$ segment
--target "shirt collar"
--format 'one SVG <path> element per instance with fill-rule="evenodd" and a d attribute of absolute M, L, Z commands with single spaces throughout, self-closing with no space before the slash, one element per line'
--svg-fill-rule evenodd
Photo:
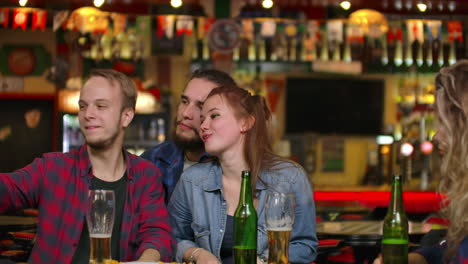
<path fill-rule="evenodd" d="M 159 159 L 169 164 L 173 163 L 174 161 L 180 159 L 182 156 L 182 161 L 185 154 L 185 152 L 181 148 L 176 145 L 174 141 L 168 141 L 168 145 L 162 146 L 158 156 Z M 200 158 L 198 162 L 204 162 L 208 161 L 214 157 L 208 154 L 209 153 L 204 153 Z"/>
<path fill-rule="evenodd" d="M 84 144 L 79 148 L 78 153 L 78 161 L 79 175 L 81 176 L 92 175 L 92 166 L 87 149 L 87 146 L 88 145 Z M 123 153 L 124 155 L 124 159 L 126 163 L 126 169 L 127 179 L 130 179 L 129 180 L 133 178 L 133 173 L 131 173 L 131 169 L 130 154 L 126 150 L 122 148 Z"/>

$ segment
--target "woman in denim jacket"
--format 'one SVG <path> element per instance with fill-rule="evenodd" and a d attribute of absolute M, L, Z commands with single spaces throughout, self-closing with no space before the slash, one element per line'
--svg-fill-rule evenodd
<path fill-rule="evenodd" d="M 208 96 L 202 110 L 202 120 L 200 135 L 204 142 L 206 151 L 218 158 L 213 162 L 196 164 L 184 172 L 175 189 L 168 206 L 174 229 L 174 234 L 178 241 L 176 258 L 177 262 L 192 261 L 199 263 L 233 263 L 232 249 L 233 245 L 233 216 L 239 200 L 241 185 L 241 170 L 251 170 L 252 184 L 255 194 L 254 203 L 258 215 L 257 248 L 258 264 L 266 261 L 268 254 L 268 243 L 265 223 L 264 208 L 267 192 L 281 192 L 294 193 L 296 201 L 295 221 L 291 235 L 289 247 L 289 263 L 310 263 L 316 258 L 318 243 L 315 230 L 315 209 L 311 185 L 305 172 L 299 165 L 276 155 L 272 152 L 268 130 L 268 122 L 270 118 L 270 112 L 263 98 L 259 96 L 252 96 L 244 89 L 228 87 L 214 88 Z"/>

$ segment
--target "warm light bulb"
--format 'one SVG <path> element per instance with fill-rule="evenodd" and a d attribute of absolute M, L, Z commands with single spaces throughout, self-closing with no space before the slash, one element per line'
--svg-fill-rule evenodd
<path fill-rule="evenodd" d="M 28 0 L 19 0 L 19 5 L 23 7 L 26 5 Z"/>
<path fill-rule="evenodd" d="M 405 143 L 402 145 L 400 150 L 402 155 L 406 157 L 410 156 L 413 152 L 414 148 L 412 144 L 408 143 Z"/>
<path fill-rule="evenodd" d="M 268 9 L 272 7 L 273 5 L 273 1 L 271 0 L 263 0 L 262 5 L 264 8 Z"/>
<path fill-rule="evenodd" d="M 171 2 L 170 2 L 172 7 L 176 8 L 180 8 L 178 7 L 182 6 L 182 0 L 171 0 Z"/>
<path fill-rule="evenodd" d="M 417 7 L 420 12 L 425 12 L 427 9 L 427 5 L 423 3 L 419 3 L 418 2 Z"/>
<path fill-rule="evenodd" d="M 351 6 L 351 3 L 348 1 L 342 1 L 340 4 L 341 8 L 343 8 L 345 10 L 349 10 Z"/>
<path fill-rule="evenodd" d="M 98 8 L 102 6 L 104 4 L 105 0 L 93 0 L 94 6 Z"/>

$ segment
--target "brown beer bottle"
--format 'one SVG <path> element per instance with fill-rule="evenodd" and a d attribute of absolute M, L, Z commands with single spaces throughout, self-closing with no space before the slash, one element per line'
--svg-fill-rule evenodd
<path fill-rule="evenodd" d="M 402 194 L 402 179 L 400 175 L 394 175 L 393 178 L 391 190 L 391 199 L 387 214 L 384 219 L 383 227 L 382 250 L 383 264 L 408 264 L 408 221 L 404 209 Z"/>
<path fill-rule="evenodd" d="M 257 214 L 253 204 L 253 198 L 250 175 L 250 171 L 242 171 L 242 177 L 240 197 L 238 205 L 234 215 L 234 246 L 233 250 L 234 256 L 234 264 L 249 264 L 256 263 L 257 235 Z"/>

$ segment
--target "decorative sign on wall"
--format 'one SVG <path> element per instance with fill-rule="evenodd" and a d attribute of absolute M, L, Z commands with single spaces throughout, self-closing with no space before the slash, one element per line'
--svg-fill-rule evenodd
<path fill-rule="evenodd" d="M 322 172 L 338 172 L 340 173 L 344 172 L 344 155 L 345 151 L 344 144 L 344 139 L 340 138 L 324 138 L 322 141 L 322 164 L 321 168 Z"/>
<path fill-rule="evenodd" d="M 4 45 L 0 50 L 0 74 L 8 76 L 16 76 L 39 75 L 43 74 L 44 71 L 51 66 L 51 57 L 47 50 L 41 45 L 26 45 L 22 46 L 14 45 Z"/>

